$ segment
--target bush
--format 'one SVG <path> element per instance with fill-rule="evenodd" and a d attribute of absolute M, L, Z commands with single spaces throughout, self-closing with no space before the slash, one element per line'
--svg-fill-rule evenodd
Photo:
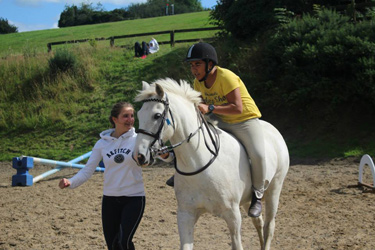
<path fill-rule="evenodd" d="M 269 4 L 264 4 L 264 1 L 256 1 L 240 0 L 236 1 L 232 0 L 219 0 L 215 8 L 211 14 L 212 20 L 213 18 L 215 24 L 222 26 L 235 37 L 240 39 L 244 39 L 252 37 L 262 31 L 267 30 L 271 26 L 276 23 L 276 21 L 273 16 L 273 10 L 274 6 Z"/>
<path fill-rule="evenodd" d="M 291 13 L 295 13 L 299 15 L 303 13 L 312 11 L 313 3 L 309 0 L 273 0 L 269 1 L 259 0 L 218 0 L 214 10 L 210 13 L 214 24 L 221 26 L 236 38 L 245 40 L 248 39 L 253 39 L 254 37 L 258 37 L 264 33 L 277 27 L 279 23 L 275 9 L 285 9 Z M 318 0 L 314 0 L 315 3 Z"/>
<path fill-rule="evenodd" d="M 267 100 L 275 105 L 283 105 L 305 107 L 317 102 L 321 108 L 333 111 L 339 107 L 345 105 L 368 107 L 375 111 L 375 41 L 375 30 L 370 22 L 365 22 L 354 24 L 349 22 L 349 18 L 330 10 L 323 10 L 318 12 L 316 16 L 306 15 L 299 19 L 295 19 L 281 27 L 276 34 L 271 37 L 265 48 L 261 59 L 262 71 L 258 76 L 261 83 L 257 85 L 257 91 L 271 93 L 272 100 Z"/>
<path fill-rule="evenodd" d="M 351 6 L 350 1 L 333 0 L 266 0 L 218 0 L 217 4 L 211 14 L 212 22 L 217 25 L 224 27 L 226 31 L 238 39 L 249 40 L 260 36 L 268 31 L 272 32 L 276 28 L 278 27 L 281 20 L 279 14 L 274 11 L 284 9 L 286 13 L 291 13 L 297 16 L 301 16 L 307 13 L 312 13 L 318 9 L 325 7 L 334 9 L 338 8 L 342 10 L 342 14 L 344 14 L 351 18 L 354 16 L 353 10 L 350 10 Z M 357 20 L 369 19 L 374 17 L 374 10 L 371 8 L 366 8 L 357 5 L 356 8 L 355 15 Z M 348 9 L 341 8 L 347 4 Z"/>
<path fill-rule="evenodd" d="M 56 74 L 59 72 L 75 72 L 78 66 L 77 58 L 76 57 L 73 53 L 66 49 L 58 49 L 53 57 L 48 60 L 49 67 L 52 74 Z"/>

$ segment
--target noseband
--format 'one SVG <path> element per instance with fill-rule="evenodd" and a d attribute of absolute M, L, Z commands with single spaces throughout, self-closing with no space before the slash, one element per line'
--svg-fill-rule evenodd
<path fill-rule="evenodd" d="M 181 175 L 190 176 L 195 175 L 203 171 L 207 168 L 213 163 L 217 156 L 219 151 L 220 145 L 220 139 L 218 135 L 217 129 L 210 123 L 208 123 L 200 111 L 196 108 L 200 125 L 195 132 L 189 134 L 189 136 L 180 142 L 173 145 L 168 146 L 164 146 L 164 144 L 160 137 L 165 121 L 168 125 L 172 125 L 175 131 L 175 125 L 173 116 L 171 111 L 169 107 L 169 102 L 167 94 L 165 92 L 165 100 L 153 98 L 143 100 L 143 102 L 156 102 L 163 103 L 165 107 L 164 111 L 161 117 L 162 119 L 157 132 L 155 133 L 142 129 L 138 129 L 136 133 L 141 133 L 149 136 L 155 139 L 150 145 L 151 156 L 164 154 L 167 152 L 172 152 L 174 148 L 175 148 L 186 142 L 189 142 L 192 137 L 197 134 L 198 130 L 202 130 L 203 135 L 205 144 L 207 149 L 209 150 L 213 157 L 209 161 L 209 162 L 199 169 L 195 171 L 191 172 L 184 172 L 180 171 L 177 167 L 177 161 L 175 157 L 174 162 L 176 171 Z M 214 147 L 214 151 L 210 148 L 207 142 L 203 126 L 205 126 L 207 132 Z M 152 148 L 157 140 L 161 147 L 158 149 Z M 172 120 L 172 124 L 167 117 L 168 112 Z"/>

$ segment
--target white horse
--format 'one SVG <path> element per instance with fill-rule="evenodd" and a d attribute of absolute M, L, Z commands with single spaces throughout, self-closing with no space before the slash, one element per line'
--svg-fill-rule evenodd
<path fill-rule="evenodd" d="M 143 90 L 136 96 L 135 100 L 144 102 L 142 108 L 138 111 L 139 129 L 133 156 L 139 165 L 145 166 L 151 164 L 154 152 L 162 152 L 166 149 L 174 150 L 176 158 L 175 166 L 176 170 L 174 187 L 178 205 L 177 217 L 180 240 L 180 249 L 187 250 L 193 249 L 194 226 L 200 216 L 204 213 L 209 212 L 224 219 L 229 227 L 233 249 L 242 250 L 241 233 L 241 218 L 240 205 L 248 212 L 251 199 L 251 189 L 252 185 L 249 161 L 244 147 L 231 135 L 207 123 L 197 108 L 198 103 L 201 102 L 200 93 L 192 89 L 190 85 L 182 80 L 180 84 L 168 78 L 158 80 L 151 85 L 143 81 Z M 275 227 L 275 220 L 282 186 L 289 167 L 289 156 L 287 147 L 282 136 L 271 124 L 261 121 L 265 136 L 267 170 L 266 181 L 268 186 L 264 195 L 265 209 L 265 221 L 260 217 L 252 219 L 257 231 L 262 249 L 270 249 Z M 156 149 L 156 145 L 163 145 L 163 141 L 169 141 L 171 145 Z"/>

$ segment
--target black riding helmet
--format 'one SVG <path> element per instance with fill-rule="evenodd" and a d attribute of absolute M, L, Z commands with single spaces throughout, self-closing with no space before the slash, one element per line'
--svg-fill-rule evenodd
<path fill-rule="evenodd" d="M 206 75 L 199 81 L 205 81 L 209 74 L 213 68 L 218 63 L 217 54 L 215 48 L 211 45 L 207 43 L 200 42 L 191 46 L 188 51 L 185 61 L 187 62 L 199 60 L 202 60 L 206 62 Z M 208 66 L 209 61 L 212 61 L 214 65 L 213 66 L 209 71 Z"/>

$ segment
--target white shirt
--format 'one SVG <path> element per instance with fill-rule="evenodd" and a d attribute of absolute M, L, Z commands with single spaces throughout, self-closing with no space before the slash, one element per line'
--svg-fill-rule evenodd
<path fill-rule="evenodd" d="M 156 53 L 159 49 L 159 45 L 157 41 L 155 41 L 157 40 L 153 38 L 148 44 L 149 44 L 149 51 L 152 55 L 152 53 Z"/>

